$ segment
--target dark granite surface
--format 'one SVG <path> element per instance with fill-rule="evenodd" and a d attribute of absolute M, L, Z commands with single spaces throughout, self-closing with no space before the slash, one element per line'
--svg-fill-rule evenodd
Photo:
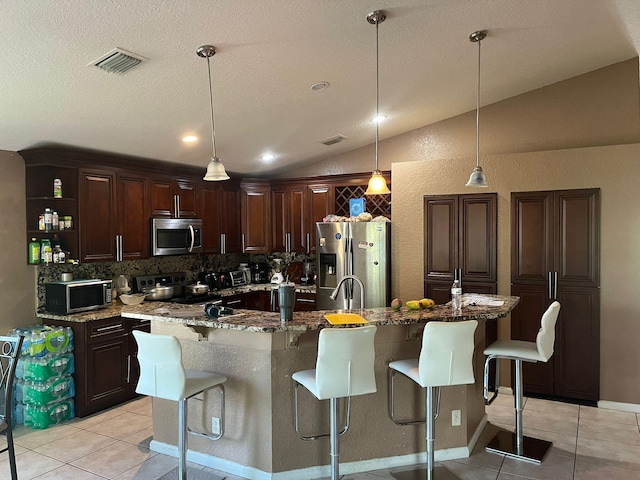
<path fill-rule="evenodd" d="M 44 312 L 36 314 L 40 318 L 84 322 L 118 316 L 125 318 L 159 321 L 188 325 L 266 333 L 285 331 L 302 332 L 332 326 L 324 317 L 325 314 L 341 312 L 334 310 L 322 310 L 307 312 L 294 312 L 293 321 L 281 322 L 279 312 L 269 312 L 235 309 L 233 315 L 222 317 L 216 320 L 208 317 L 200 306 L 146 301 L 139 305 L 128 307 L 116 301 L 112 307 L 96 311 L 69 315 L 60 315 Z M 429 309 L 411 310 L 404 307 L 397 311 L 390 308 L 365 309 L 361 315 L 372 325 L 407 325 L 426 322 L 431 320 L 446 321 L 459 321 L 472 319 L 481 320 L 493 320 L 507 316 L 519 301 L 519 297 L 491 295 L 481 295 L 485 299 L 504 302 L 502 306 L 464 306 L 459 314 L 454 315 L 449 305 L 437 305 Z M 243 288 L 273 288 L 267 284 L 247 286 Z M 463 302 L 469 296 L 463 295 Z"/>

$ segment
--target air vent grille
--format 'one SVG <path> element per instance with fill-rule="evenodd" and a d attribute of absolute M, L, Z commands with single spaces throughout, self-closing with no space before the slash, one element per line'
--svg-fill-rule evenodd
<path fill-rule="evenodd" d="M 122 74 L 126 72 L 139 64 L 143 61 L 148 59 L 139 55 L 137 55 L 119 48 L 116 48 L 88 65 L 89 66 L 95 66 L 109 73 Z"/>
<path fill-rule="evenodd" d="M 338 143 L 349 138 L 341 134 L 339 134 L 332 137 L 326 139 L 320 142 L 321 143 L 327 146 L 330 146 Z"/>

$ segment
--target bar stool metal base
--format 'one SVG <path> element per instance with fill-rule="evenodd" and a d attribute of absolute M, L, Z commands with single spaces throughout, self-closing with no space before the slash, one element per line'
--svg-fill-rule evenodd
<path fill-rule="evenodd" d="M 431 480 L 459 480 L 459 477 L 458 477 L 444 467 L 438 467 L 434 468 L 432 477 L 427 477 L 427 469 L 423 467 L 413 470 L 409 470 L 398 472 L 391 472 L 391 476 L 397 480 L 424 480 L 428 478 Z"/>
<path fill-rule="evenodd" d="M 486 447 L 487 451 L 494 453 L 507 455 L 507 456 L 537 464 L 540 464 L 552 445 L 552 443 L 544 440 L 523 436 L 522 448 L 518 451 L 515 433 L 506 431 L 499 431 Z"/>

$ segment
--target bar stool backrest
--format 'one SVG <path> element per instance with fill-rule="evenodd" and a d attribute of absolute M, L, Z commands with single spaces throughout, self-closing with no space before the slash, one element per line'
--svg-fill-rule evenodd
<path fill-rule="evenodd" d="M 136 389 L 137 393 L 170 400 L 179 401 L 184 397 L 183 393 L 185 388 L 186 376 L 182 363 L 180 342 L 174 336 L 151 334 L 134 329 L 133 334 L 138 345 L 138 359 L 140 366 L 140 376 Z"/>
<path fill-rule="evenodd" d="M 555 332 L 555 327 L 560 309 L 560 302 L 554 301 L 548 308 L 543 315 L 541 321 L 541 327 L 537 335 L 536 340 L 537 349 L 542 361 L 546 362 L 550 359 L 554 352 Z"/>
<path fill-rule="evenodd" d="M 422 387 L 432 387 L 452 385 L 457 385 L 474 383 L 473 363 L 474 343 L 474 335 L 477 325 L 477 320 L 468 320 L 470 321 L 451 322 L 431 321 L 426 324 L 423 335 L 423 339 L 419 361 L 419 376 Z"/>
<path fill-rule="evenodd" d="M 374 346 L 374 339 L 377 328 L 371 325 L 362 327 L 348 328 L 325 328 L 319 333 L 317 364 L 316 362 L 316 386 L 319 399 L 339 398 L 376 392 L 376 386 L 374 368 L 375 351 Z"/>

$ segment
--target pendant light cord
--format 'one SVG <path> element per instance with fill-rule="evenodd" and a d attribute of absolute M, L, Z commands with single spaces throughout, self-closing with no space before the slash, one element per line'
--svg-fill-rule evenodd
<path fill-rule="evenodd" d="M 208 71 L 209 85 L 210 101 L 211 123 L 212 144 L 213 150 L 213 158 L 217 158 L 216 151 L 214 120 L 213 99 L 212 86 L 211 72 L 210 65 L 210 58 L 211 57 L 207 56 Z"/>
<path fill-rule="evenodd" d="M 379 46 L 378 31 L 379 21 L 376 21 L 376 85 L 376 141 L 375 148 L 376 166 L 375 170 L 378 171 L 379 169 L 378 159 L 379 129 L 380 118 L 379 117 Z"/>
<path fill-rule="evenodd" d="M 476 124 L 477 136 L 476 134 L 477 142 L 477 150 L 476 154 L 477 160 L 477 166 L 479 166 L 480 146 L 479 124 L 480 110 L 480 71 L 481 49 L 481 40 L 478 40 L 478 67 L 477 90 L 477 103 L 476 120 Z"/>

